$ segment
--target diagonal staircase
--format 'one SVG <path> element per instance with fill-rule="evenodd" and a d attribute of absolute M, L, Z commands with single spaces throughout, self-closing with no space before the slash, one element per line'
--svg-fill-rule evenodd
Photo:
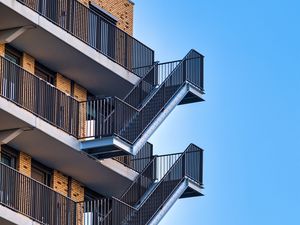
<path fill-rule="evenodd" d="M 84 212 L 88 212 L 90 217 L 84 221 L 86 225 L 139 225 L 158 224 L 163 217 L 175 202 L 180 198 L 195 196 L 201 196 L 203 163 L 203 150 L 192 144 L 182 153 L 154 157 L 152 161 L 136 179 L 123 195 L 118 200 L 117 198 L 97 200 L 97 204 L 88 202 L 89 208 L 86 204 L 81 206 Z M 107 204 L 100 204 L 103 202 Z M 107 209 L 109 206 L 110 210 Z"/>
<path fill-rule="evenodd" d="M 177 105 L 200 101 L 202 101 L 203 87 L 203 56 L 194 50 L 191 50 L 182 60 L 160 64 L 156 63 L 148 69 L 148 72 L 123 100 L 116 97 L 103 98 L 82 103 L 80 107 L 84 109 L 90 108 L 93 111 L 92 116 L 86 115 L 87 120 L 92 120 L 94 125 L 89 128 L 88 136 L 83 138 L 95 138 L 92 140 L 81 142 L 81 149 L 91 154 L 96 155 L 106 154 L 112 151 L 116 152 L 121 155 L 125 153 L 135 155 L 143 146 L 154 132 L 168 115 Z"/>

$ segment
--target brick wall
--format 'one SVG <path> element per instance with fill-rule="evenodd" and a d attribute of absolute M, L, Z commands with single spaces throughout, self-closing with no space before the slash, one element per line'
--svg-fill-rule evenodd
<path fill-rule="evenodd" d="M 54 170 L 52 180 L 52 188 L 59 193 L 65 196 L 68 196 L 68 177 L 56 170 Z"/>
<path fill-rule="evenodd" d="M 84 201 L 84 186 L 79 182 L 73 179 L 71 181 L 70 188 L 71 186 L 71 191 L 70 198 L 76 202 L 79 202 Z"/>
<path fill-rule="evenodd" d="M 87 90 L 79 85 L 75 83 L 74 86 L 74 96 L 77 100 L 82 101 L 88 100 L 87 99 Z"/>
<path fill-rule="evenodd" d="M 1 44 L 0 42 L 0 56 L 4 56 L 5 52 L 5 44 Z"/>
<path fill-rule="evenodd" d="M 0 44 L 0 56 L 2 56 L 3 57 L 5 53 L 5 44 Z M 2 87 L 3 85 L 2 86 L 3 76 L 2 78 L 3 74 L 1 72 L 0 74 L 0 93 L 2 93 Z M 0 64 L 0 72 L 2 69 L 2 64 Z"/>
<path fill-rule="evenodd" d="M 73 201 L 77 202 L 81 202 L 84 201 L 84 188 L 82 184 L 77 181 L 73 179 L 71 180 L 70 189 L 70 197 Z M 77 213 L 77 223 L 78 225 L 82 225 L 84 222 L 84 216 L 83 218 L 84 213 L 84 209 L 79 204 L 76 209 Z"/>
<path fill-rule="evenodd" d="M 133 15 L 134 5 L 131 1 L 127 0 L 93 0 L 91 1 L 95 3 L 118 19 L 117 27 L 118 27 L 126 32 L 131 35 L 133 34 Z M 80 0 L 80 2 L 81 2 L 87 6 L 88 6 L 89 0 Z"/>
<path fill-rule="evenodd" d="M 68 79 L 62 75 L 58 73 L 57 72 L 56 79 L 56 87 L 61 91 L 66 93 L 70 95 L 71 93 L 71 80 Z"/>
<path fill-rule="evenodd" d="M 21 62 L 21 66 L 24 67 L 22 68 L 33 74 L 35 73 L 35 59 L 33 57 L 26 53 L 23 53 Z"/>
<path fill-rule="evenodd" d="M 30 177 L 31 175 L 31 157 L 28 155 L 22 152 L 20 152 L 19 156 L 18 163 L 17 167 L 19 171 L 25 175 Z"/>
<path fill-rule="evenodd" d="M 87 100 L 87 90 L 82 87 L 79 85 L 75 83 L 74 88 L 74 97 L 79 101 L 83 101 Z M 86 116 L 85 118 L 86 106 L 84 105 L 80 105 L 80 123 L 79 127 L 80 131 L 80 136 L 85 136 L 86 126 Z"/>

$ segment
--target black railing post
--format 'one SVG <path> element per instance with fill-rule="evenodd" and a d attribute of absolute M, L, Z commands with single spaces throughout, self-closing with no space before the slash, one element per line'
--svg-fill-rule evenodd
<path fill-rule="evenodd" d="M 186 59 L 184 59 L 183 62 L 183 81 L 184 83 L 187 79 L 186 68 Z"/>
<path fill-rule="evenodd" d="M 36 85 L 36 104 L 35 111 L 38 115 L 39 113 L 39 107 L 40 101 L 39 101 L 40 99 L 38 98 L 42 97 L 40 95 L 40 82 L 39 78 L 37 78 L 35 79 L 37 84 Z"/>
<path fill-rule="evenodd" d="M 185 177 L 186 173 L 186 153 L 183 153 L 182 158 L 182 177 Z"/>
<path fill-rule="evenodd" d="M 200 166 L 200 170 L 199 177 L 200 175 L 199 179 L 199 182 L 202 186 L 203 184 L 203 151 L 201 148 L 200 153 L 200 160 L 199 165 L 200 163 L 199 168 Z"/>
<path fill-rule="evenodd" d="M 96 30 L 97 30 L 96 37 L 96 48 L 100 50 L 100 53 L 102 49 L 101 45 L 102 35 L 102 26 L 101 19 L 99 18 L 97 18 L 97 23 L 96 27 L 97 25 Z"/>
<path fill-rule="evenodd" d="M 124 63 L 125 67 L 130 69 L 130 67 L 128 67 L 128 37 L 129 36 L 125 35 L 125 45 L 124 56 L 124 60 L 125 62 Z"/>
<path fill-rule="evenodd" d="M 78 208 L 81 206 L 77 203 L 73 203 L 74 210 L 72 211 L 74 211 L 73 215 L 74 213 L 73 218 L 73 223 L 71 224 L 76 225 L 77 223 L 77 221 L 79 218 L 77 214 L 79 214 L 77 212 L 77 208 Z"/>
<path fill-rule="evenodd" d="M 200 87 L 202 90 L 203 92 L 204 90 L 204 56 L 201 55 L 200 60 Z"/>

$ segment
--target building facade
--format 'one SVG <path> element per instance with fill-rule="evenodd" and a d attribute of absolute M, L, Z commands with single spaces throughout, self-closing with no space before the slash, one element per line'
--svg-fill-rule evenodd
<path fill-rule="evenodd" d="M 203 177 L 203 150 L 191 143 L 182 153 L 164 155 L 154 155 L 153 146 L 148 139 L 176 106 L 203 101 L 203 56 L 193 49 L 180 60 L 161 63 L 154 60 L 155 54 L 152 49 L 132 37 L 133 29 L 133 13 L 134 3 L 128 0 L 0 0 L 0 150 L 1 155 L 0 172 L 0 224 L 6 225 L 19 224 L 80 225 L 135 225 L 158 224 L 173 204 L 180 198 L 201 196 Z"/>

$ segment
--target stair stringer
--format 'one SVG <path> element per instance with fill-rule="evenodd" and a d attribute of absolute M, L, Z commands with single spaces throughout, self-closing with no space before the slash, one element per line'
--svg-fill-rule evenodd
<path fill-rule="evenodd" d="M 164 205 L 156 212 L 148 222 L 147 225 L 157 225 L 163 218 L 176 202 L 184 193 L 188 188 L 192 188 L 194 190 L 199 193 L 201 193 L 201 187 L 193 182 L 192 180 L 186 177 L 181 184 L 177 187 L 173 193 L 168 199 Z"/>
<path fill-rule="evenodd" d="M 138 152 L 144 145 L 155 131 L 163 122 L 179 103 L 183 100 L 186 95 L 190 92 L 197 96 L 201 99 L 203 94 L 199 91 L 199 89 L 192 84 L 188 82 L 185 82 L 185 83 L 175 95 L 166 105 L 160 113 L 154 119 L 150 124 L 144 131 L 139 139 L 132 145 L 131 154 L 136 155 Z"/>

